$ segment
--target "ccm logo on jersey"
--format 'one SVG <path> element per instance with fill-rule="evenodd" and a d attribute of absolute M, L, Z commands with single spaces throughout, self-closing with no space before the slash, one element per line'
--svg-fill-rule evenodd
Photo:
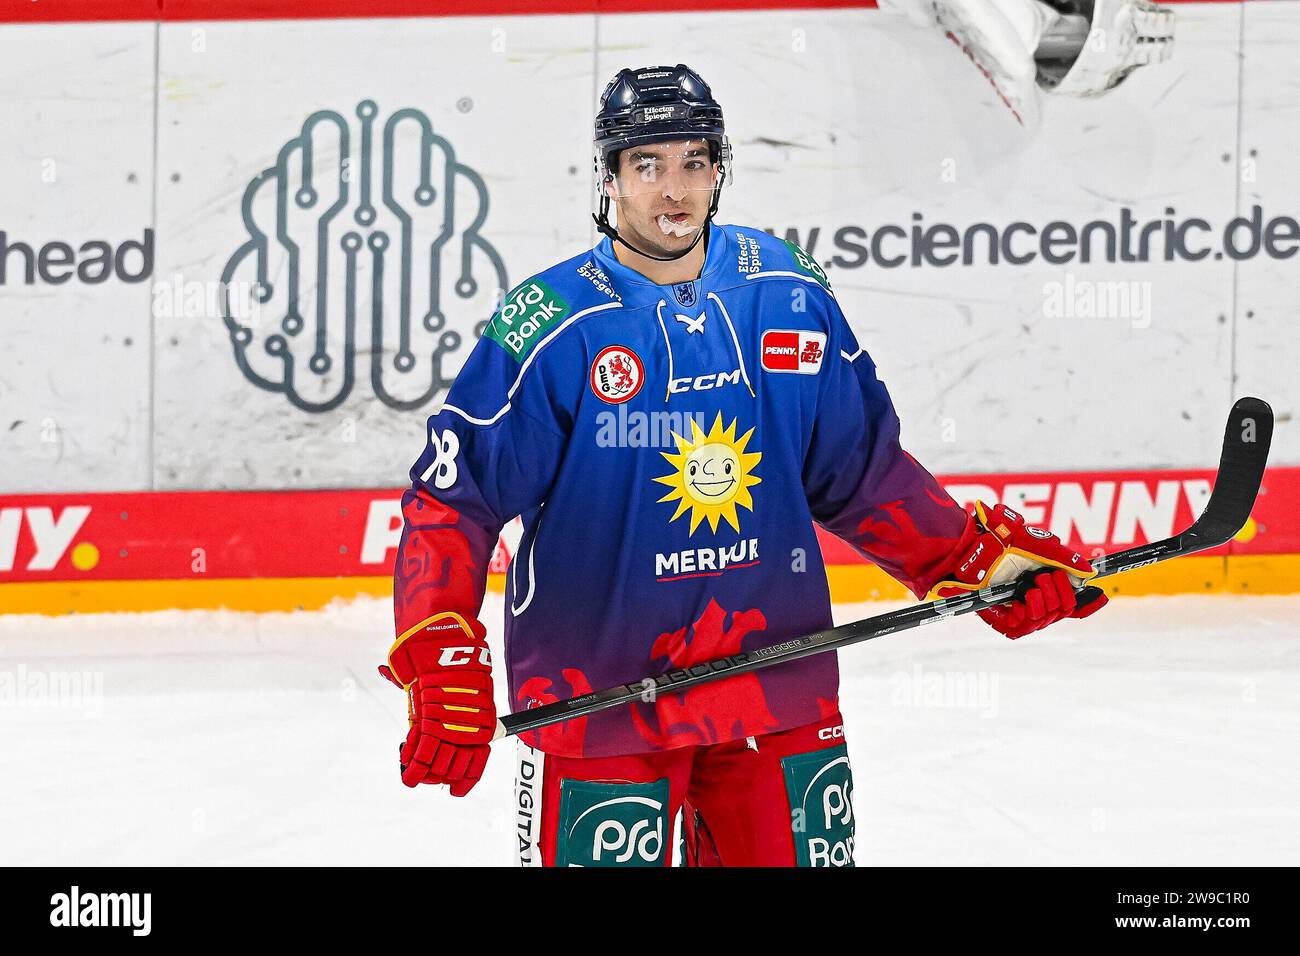
<path fill-rule="evenodd" d="M 741 370 L 738 368 L 730 372 L 707 373 L 693 377 L 681 377 L 670 380 L 669 387 L 669 392 L 675 394 L 719 388 L 729 385 L 741 385 Z"/>
<path fill-rule="evenodd" d="M 634 351 L 622 346 L 609 346 L 600 351 L 593 362 L 590 373 L 590 385 L 594 393 L 605 402 L 612 404 L 621 404 L 628 401 L 638 393 L 645 379 L 644 366 Z"/>
<path fill-rule="evenodd" d="M 844 737 L 844 733 L 843 724 L 831 727 L 821 728 L 818 732 L 818 738 L 822 740 L 841 739 Z"/>
<path fill-rule="evenodd" d="M 761 345 L 761 365 L 766 371 L 805 374 L 816 374 L 820 369 L 825 352 L 826 334 L 818 332 L 798 330 L 768 330 L 763 335 Z"/>

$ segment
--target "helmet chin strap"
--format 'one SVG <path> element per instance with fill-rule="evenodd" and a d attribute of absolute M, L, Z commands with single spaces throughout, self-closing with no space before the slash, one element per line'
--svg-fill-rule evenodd
<path fill-rule="evenodd" d="M 717 211 L 721 188 L 720 184 L 714 188 L 706 220 L 695 239 L 686 249 L 676 254 L 667 256 L 658 256 L 647 253 L 637 248 L 622 238 L 618 231 L 609 223 L 608 214 L 610 200 L 608 194 L 602 194 L 599 214 L 593 213 L 592 217 L 599 232 L 614 241 L 621 244 L 636 254 L 656 261 L 665 262 L 677 261 L 687 255 L 703 240 L 705 244 L 705 253 L 707 258 L 709 227 Z"/>

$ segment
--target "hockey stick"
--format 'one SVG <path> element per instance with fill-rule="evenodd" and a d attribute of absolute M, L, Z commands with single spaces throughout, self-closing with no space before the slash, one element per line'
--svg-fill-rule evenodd
<path fill-rule="evenodd" d="M 652 701 L 661 693 L 674 693 L 708 681 L 753 671 L 998 605 L 1023 597 L 1037 572 L 1029 571 L 1018 580 L 967 594 L 912 606 L 782 642 L 775 645 L 679 669 L 636 682 L 510 714 L 499 720 L 496 738 L 513 735 L 640 700 Z M 1170 538 L 1105 555 L 1092 563 L 1098 572 L 1092 581 L 1150 564 L 1199 552 L 1228 542 L 1246 524 L 1256 499 L 1268 457 L 1273 425 L 1271 406 L 1258 398 L 1238 399 L 1229 414 L 1218 472 L 1205 510 L 1190 527 Z"/>

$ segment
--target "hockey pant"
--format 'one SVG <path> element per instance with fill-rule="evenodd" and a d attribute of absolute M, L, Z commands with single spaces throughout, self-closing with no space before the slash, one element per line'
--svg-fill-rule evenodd
<path fill-rule="evenodd" d="M 518 863 L 529 866 L 670 866 L 677 818 L 681 812 L 680 856 L 686 866 L 851 866 L 855 831 L 852 804 L 852 778 L 839 714 L 810 725 L 726 743 L 607 758 L 578 758 L 547 755 L 520 742 L 516 781 Z"/>

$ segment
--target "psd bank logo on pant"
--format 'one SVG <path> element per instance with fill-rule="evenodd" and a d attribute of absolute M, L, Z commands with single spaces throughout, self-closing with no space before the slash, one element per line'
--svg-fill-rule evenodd
<path fill-rule="evenodd" d="M 483 177 L 457 159 L 452 143 L 435 132 L 427 115 L 412 108 L 398 109 L 381 122 L 375 102 L 362 100 L 352 121 L 334 110 L 319 110 L 305 119 L 300 133 L 281 148 L 275 163 L 247 184 L 240 212 L 249 237 L 224 266 L 222 314 L 240 371 L 255 387 L 282 393 L 296 408 L 321 414 L 342 405 L 362 376 L 381 403 L 398 410 L 420 409 L 446 390 L 509 285 L 501 256 L 481 232 L 490 203 Z M 250 302 L 231 301 L 231 289 L 246 292 Z"/>
<path fill-rule="evenodd" d="M 835 747 L 785 758 L 782 764 L 791 810 L 792 827 L 799 866 L 810 867 L 852 866 L 855 829 L 852 805 L 852 780 L 846 746 L 841 744 Z"/>
<path fill-rule="evenodd" d="M 578 866 L 665 866 L 665 851 L 668 822 L 669 783 L 666 777 L 653 783 L 645 784 L 562 780 L 555 866 L 559 867 Z"/>

